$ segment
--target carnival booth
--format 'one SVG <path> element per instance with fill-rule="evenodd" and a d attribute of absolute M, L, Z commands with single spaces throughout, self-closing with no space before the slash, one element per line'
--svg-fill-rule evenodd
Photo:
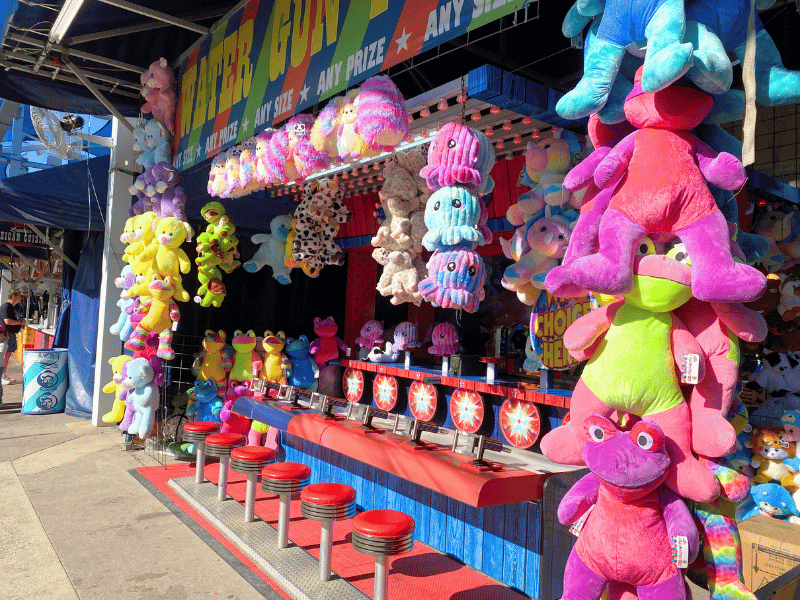
<path fill-rule="evenodd" d="M 769 144 L 759 127 L 796 145 L 800 63 L 783 59 L 771 32 L 799 23 L 782 2 L 577 3 L 558 11 L 535 2 L 443 3 L 422 9 L 413 2 L 263 3 L 252 0 L 237 6 L 170 61 L 155 56 L 141 75 L 142 112 L 153 118 L 131 126 L 129 187 L 112 180 L 117 228 L 120 263 L 99 319 L 115 340 L 104 347 L 105 397 L 95 400 L 95 420 L 119 426 L 126 442 L 192 464 L 168 486 L 294 597 L 362 597 L 341 546 L 376 557 L 373 598 L 388 597 L 389 557 L 412 551 L 415 540 L 504 585 L 503 592 L 541 599 L 688 598 L 703 586 L 715 600 L 766 597 L 798 577 L 800 530 L 800 459 L 796 455 L 800 401 L 797 274 L 800 195 L 796 185 L 763 153 Z M 559 28 L 582 53 L 564 48 L 584 66 L 549 78 L 527 68 L 560 53 L 530 47 L 537 34 Z M 472 43 L 497 34 L 532 53 L 524 66 Z M 300 528 L 319 521 L 318 554 L 300 552 Z"/>

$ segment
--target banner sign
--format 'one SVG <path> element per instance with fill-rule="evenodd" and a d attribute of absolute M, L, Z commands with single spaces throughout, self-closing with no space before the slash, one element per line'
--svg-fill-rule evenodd
<path fill-rule="evenodd" d="M 0 244 L 6 244 L 12 246 L 42 248 L 47 249 L 48 245 L 35 233 L 24 225 L 5 222 L 0 222 Z"/>
<path fill-rule="evenodd" d="M 563 336 L 566 329 L 576 320 L 582 316 L 589 313 L 597 305 L 587 297 L 579 298 L 558 298 L 543 290 L 537 301 L 532 308 L 530 323 L 531 343 L 533 349 L 545 367 L 556 370 L 563 370 L 578 362 L 570 356 L 568 351 L 563 344 Z"/>
<path fill-rule="evenodd" d="M 274 0 L 251 0 L 224 22 L 190 54 L 180 67 L 178 86 L 180 94 L 176 117 L 175 166 L 183 170 L 204 160 L 270 126 L 344 91 L 390 67 L 524 7 L 529 0 Z"/>

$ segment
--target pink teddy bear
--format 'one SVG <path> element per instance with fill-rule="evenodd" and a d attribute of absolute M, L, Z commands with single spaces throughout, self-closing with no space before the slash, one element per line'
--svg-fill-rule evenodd
<path fill-rule="evenodd" d="M 153 117 L 167 129 L 174 134 L 174 119 L 176 104 L 176 93 L 174 72 L 169 68 L 167 60 L 163 57 L 151 64 L 147 70 L 141 74 L 140 79 L 142 86 L 141 94 L 146 99 L 146 103 L 141 107 L 142 113 L 152 113 Z"/>

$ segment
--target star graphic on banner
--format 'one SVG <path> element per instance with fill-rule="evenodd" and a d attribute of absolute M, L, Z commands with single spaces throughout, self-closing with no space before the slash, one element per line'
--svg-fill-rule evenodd
<path fill-rule="evenodd" d="M 201 154 L 201 148 L 200 144 L 198 144 L 195 154 L 195 160 L 199 159 L 199 158 Z"/>
<path fill-rule="evenodd" d="M 308 93 L 310 89 L 304 82 L 304 87 L 300 90 L 299 95 L 299 102 L 306 102 Z"/>
<path fill-rule="evenodd" d="M 241 124 L 243 131 L 248 131 L 249 121 L 248 117 L 247 119 L 246 117 L 241 123 Z"/>
<path fill-rule="evenodd" d="M 411 34 L 406 32 L 405 27 L 403 30 L 403 34 L 394 42 L 398 44 L 397 53 L 399 54 L 402 49 L 408 51 L 407 43 L 409 38 Z"/>

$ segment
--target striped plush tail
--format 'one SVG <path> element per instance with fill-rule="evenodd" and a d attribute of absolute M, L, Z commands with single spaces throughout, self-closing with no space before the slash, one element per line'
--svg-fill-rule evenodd
<path fill-rule="evenodd" d="M 742 582 L 742 559 L 740 537 L 735 520 L 724 515 L 707 512 L 699 508 L 694 511 L 702 525 L 701 530 L 704 557 L 706 566 L 710 596 L 711 600 L 756 600 L 755 595 L 746 588 Z"/>

